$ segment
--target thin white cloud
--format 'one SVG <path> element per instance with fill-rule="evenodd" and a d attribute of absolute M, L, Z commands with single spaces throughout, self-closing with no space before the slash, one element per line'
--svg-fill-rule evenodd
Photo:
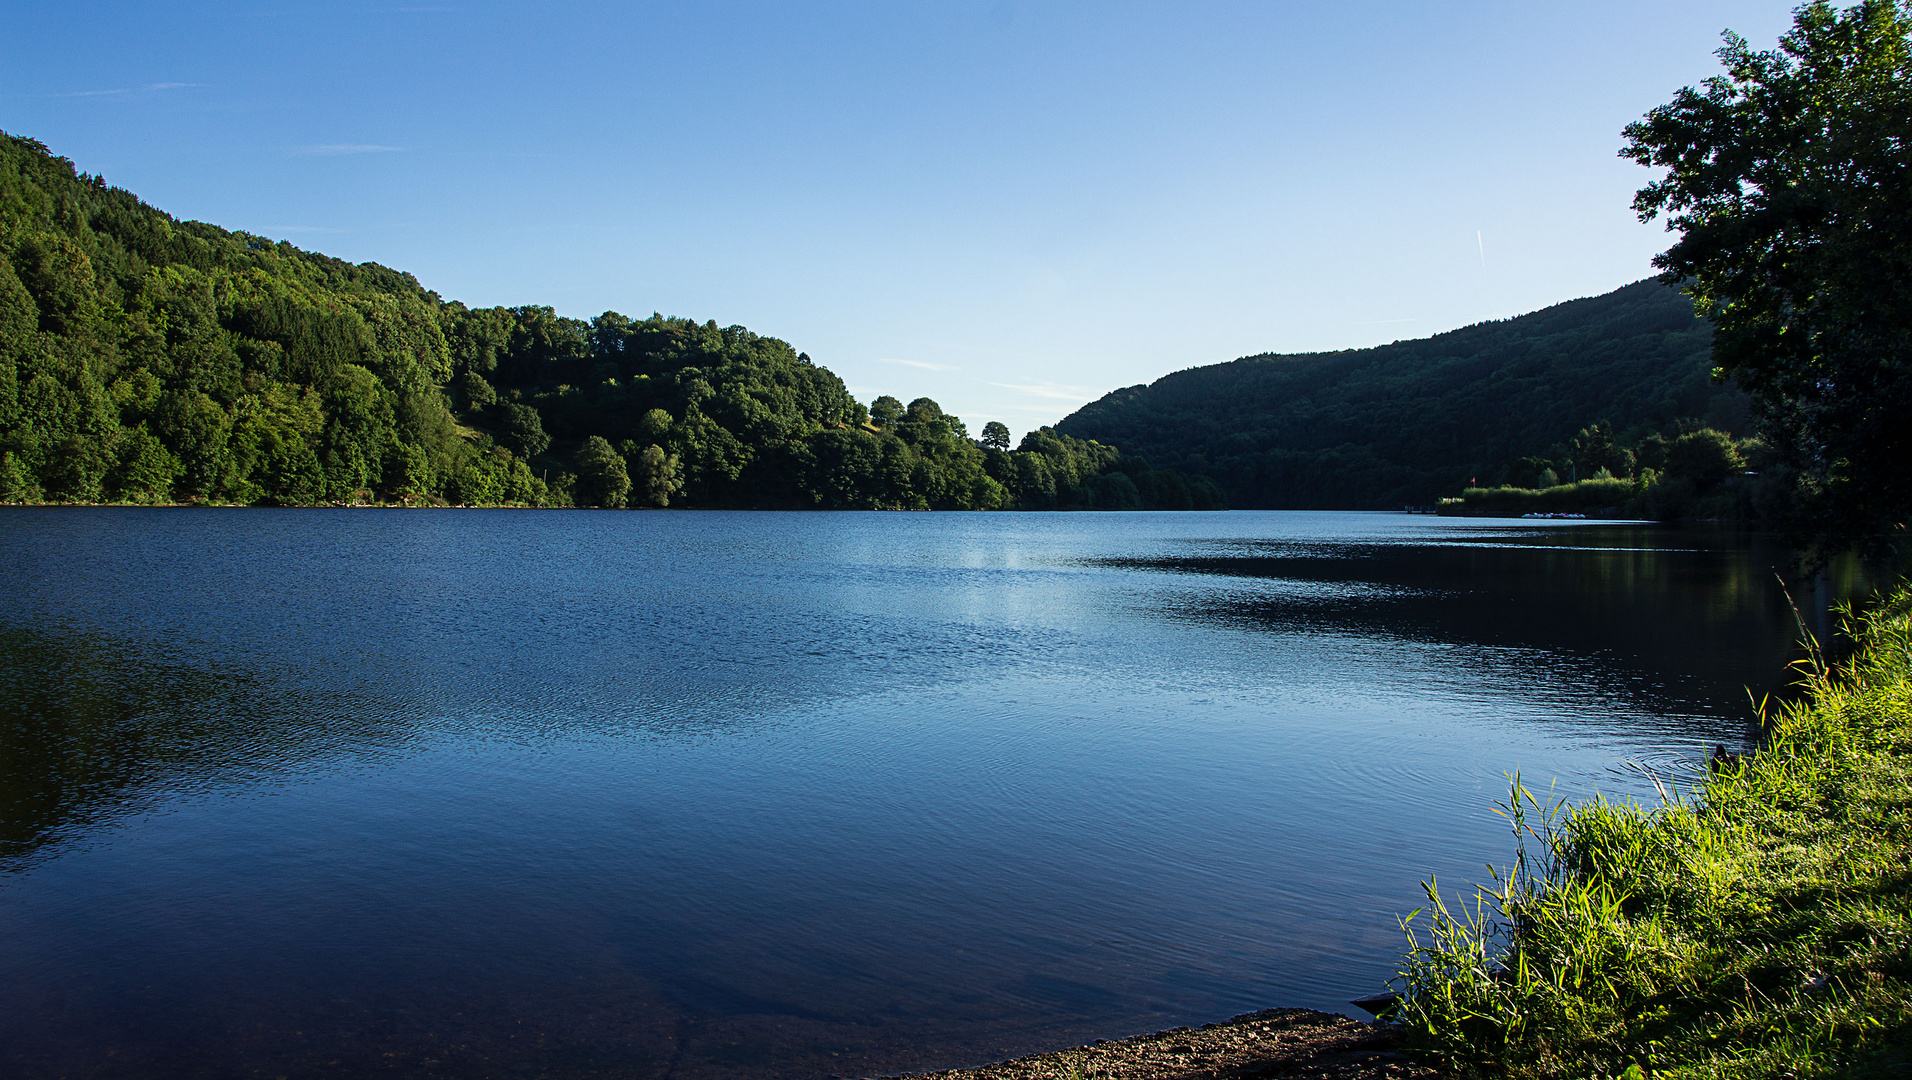
<path fill-rule="evenodd" d="M 153 92 L 177 89 L 202 87 L 206 84 L 180 82 L 150 83 L 136 88 L 121 88 L 60 92 L 44 95 L 53 98 L 69 98 L 123 96 L 136 93 Z"/>
<path fill-rule="evenodd" d="M 405 148 L 400 147 L 376 144 L 320 144 L 294 147 L 291 152 L 297 156 L 333 156 L 398 152 Z"/>
<path fill-rule="evenodd" d="M 878 358 L 878 362 L 911 367 L 929 371 L 938 372 L 955 371 L 960 369 L 954 366 L 916 360 L 888 358 Z"/>
<path fill-rule="evenodd" d="M 1013 390 L 1034 396 L 1060 400 L 1082 400 L 1095 396 L 1096 392 L 1090 388 L 1051 384 L 1010 384 L 991 381 L 990 385 L 1005 389 Z"/>

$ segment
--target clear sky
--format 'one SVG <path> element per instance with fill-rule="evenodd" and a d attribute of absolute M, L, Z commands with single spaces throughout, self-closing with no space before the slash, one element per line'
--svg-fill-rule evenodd
<path fill-rule="evenodd" d="M 1720 31 L 1730 27 L 1766 48 L 1788 24 L 1792 3 L 1713 0 L 1561 2 L 1258 2 L 574 3 L 226 4 L 0 0 L 0 129 L 32 137 L 166 211 L 412 272 L 443 296 L 476 305 L 546 303 L 567 316 L 682 314 L 782 337 L 843 377 L 860 398 L 931 396 L 972 424 L 1000 418 L 1019 434 L 1115 387 L 1256 352 L 1349 348 L 1420 336 L 1604 291 L 1647 275 L 1666 234 L 1634 220 L 1628 202 L 1649 173 L 1616 157 L 1624 124 L 1715 71 Z"/>

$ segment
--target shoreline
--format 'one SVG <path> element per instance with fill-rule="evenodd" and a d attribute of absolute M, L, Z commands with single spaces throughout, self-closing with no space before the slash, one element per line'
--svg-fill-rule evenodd
<path fill-rule="evenodd" d="M 885 1080 L 1199 1080 L 1232 1080 L 1249 1077 L 1288 1080 L 1438 1080 L 1439 1072 L 1416 1061 L 1401 1047 L 1402 1032 L 1397 1026 L 1302 1008 L 1278 1008 L 1253 1012 L 1198 1027 L 1179 1027 L 1117 1040 L 1107 1040 L 975 1067 L 881 1078 Z"/>

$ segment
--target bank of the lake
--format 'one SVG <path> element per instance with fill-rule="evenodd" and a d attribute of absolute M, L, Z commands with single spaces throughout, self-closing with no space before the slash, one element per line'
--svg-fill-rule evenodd
<path fill-rule="evenodd" d="M 1802 665 L 1806 695 L 1765 709 L 1766 736 L 1754 752 L 1716 757 L 1698 790 L 1651 807 L 1594 800 L 1557 808 L 1519 789 L 1510 798 L 1510 818 L 1526 830 L 1522 854 L 1476 911 L 1450 910 L 1436 897 L 1408 966 L 1408 998 L 1401 1015 L 1416 1047 L 1466 1075 L 1526 1077 L 1788 1078 L 1903 1076 L 1912 1065 L 1912 586 L 1902 585 L 1873 611 L 1847 624 L 1857 650 L 1836 670 L 1816 651 Z"/>
<path fill-rule="evenodd" d="M 1303 1009 L 1268 1009 L 1197 1027 L 1182 1027 L 1119 1040 L 1108 1040 L 978 1067 L 916 1076 L 916 1080 L 1210 1080 L 1253 1077 L 1259 1080 L 1438 1080 L 1439 1074 L 1405 1047 L 1402 1030 L 1389 1024 L 1360 1022 L 1343 1015 Z"/>
<path fill-rule="evenodd" d="M 1835 670 L 1815 648 L 1802 664 L 1804 696 L 1768 707 L 1765 742 L 1745 755 L 1719 754 L 1694 790 L 1651 806 L 1601 801 L 1550 805 L 1521 788 L 1510 820 L 1526 831 L 1519 855 L 1469 912 L 1435 895 L 1404 966 L 1407 998 L 1396 1023 L 1368 1023 L 1306 1009 L 1271 1009 L 1218 1023 L 1090 1044 L 972 1069 L 932 1074 L 935 1080 L 1047 1080 L 1051 1077 L 1170 1080 L 1258 1077 L 1382 1080 L 1401 1077 L 1858 1078 L 1902 1076 L 1912 1069 L 1912 585 L 1903 585 L 1876 609 L 1846 625 L 1857 650 Z"/>

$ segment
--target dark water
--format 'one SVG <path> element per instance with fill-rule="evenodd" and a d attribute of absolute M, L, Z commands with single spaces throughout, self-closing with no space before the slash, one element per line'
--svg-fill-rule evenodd
<path fill-rule="evenodd" d="M 1618 525 L 1518 525 L 1375 514 L 1029 515 L 40 510 L 0 512 L 0 1074 L 11 1076 L 828 1076 L 942 1067 L 1289 1004 L 1338 1009 L 1391 976 L 1405 913 L 1429 872 L 1457 887 L 1510 848 L 1492 805 L 1511 770 L 1567 793 L 1651 791 L 1629 760 L 1678 775 L 1714 745 L 1748 738 L 1746 692 L 1781 685 L 1794 629 L 1770 568 L 1784 556 L 1742 535 Z"/>

